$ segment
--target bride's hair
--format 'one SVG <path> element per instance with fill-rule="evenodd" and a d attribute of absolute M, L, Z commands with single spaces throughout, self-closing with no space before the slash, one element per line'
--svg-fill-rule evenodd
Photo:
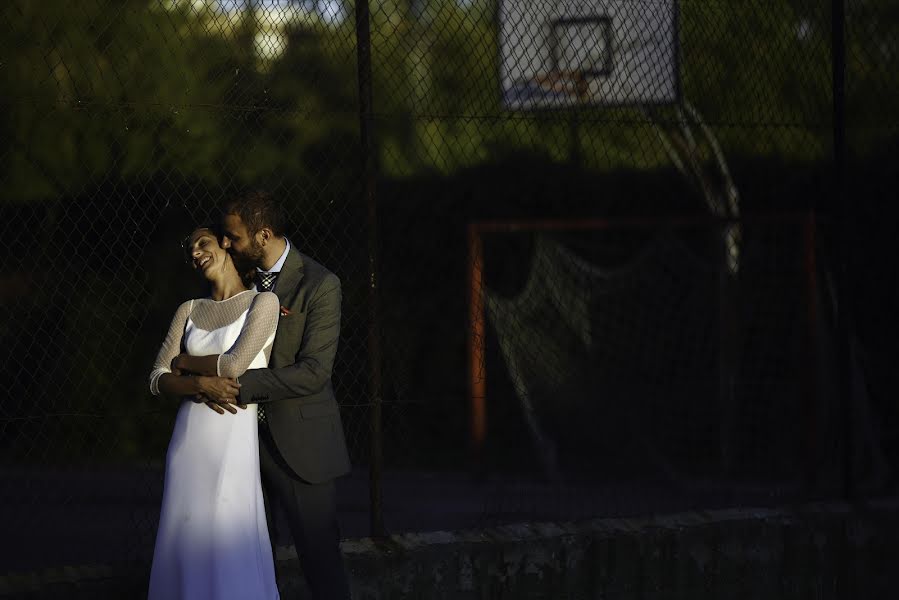
<path fill-rule="evenodd" d="M 218 242 L 220 247 L 224 234 L 222 227 L 218 224 L 214 223 L 207 223 L 193 227 L 187 235 L 180 242 L 185 261 L 189 265 L 192 261 L 192 247 L 191 240 L 196 232 L 202 230 L 208 230 L 214 235 Z M 231 258 L 237 272 L 243 284 L 246 288 L 250 288 L 254 283 L 256 272 L 255 266 L 241 263 L 243 262 L 232 255 Z"/>

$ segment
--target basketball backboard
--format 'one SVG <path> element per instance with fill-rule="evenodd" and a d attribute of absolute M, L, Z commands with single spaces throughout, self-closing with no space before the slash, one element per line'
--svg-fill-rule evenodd
<path fill-rule="evenodd" d="M 636 105 L 673 103 L 679 98 L 677 0 L 501 0 L 499 8 L 500 54 L 500 74 L 504 104 L 511 109 L 562 108 L 587 105 Z"/>

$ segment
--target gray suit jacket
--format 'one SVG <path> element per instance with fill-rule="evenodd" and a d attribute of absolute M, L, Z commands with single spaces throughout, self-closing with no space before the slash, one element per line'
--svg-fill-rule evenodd
<path fill-rule="evenodd" d="M 350 465 L 339 409 L 332 386 L 331 375 L 340 330 L 341 290 L 338 277 L 291 246 L 275 287 L 281 306 L 289 310 L 291 314 L 280 316 L 268 369 L 249 370 L 238 379 L 241 385 L 240 397 L 242 402 L 264 404 L 267 422 L 274 440 L 283 458 L 299 477 L 311 483 L 318 483 L 332 479 L 349 471 Z"/>

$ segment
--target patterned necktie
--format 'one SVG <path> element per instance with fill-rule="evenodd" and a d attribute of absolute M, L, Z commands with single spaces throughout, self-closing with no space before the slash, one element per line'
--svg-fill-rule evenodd
<path fill-rule="evenodd" d="M 279 274 L 276 272 L 267 273 L 259 272 L 257 275 L 257 287 L 259 291 L 271 291 Z"/>
<path fill-rule="evenodd" d="M 275 272 L 263 273 L 265 272 L 257 272 L 256 284 L 258 291 L 271 291 L 277 278 L 279 273 Z M 264 424 L 266 421 L 266 414 L 262 404 L 257 404 L 257 419 L 260 424 Z"/>

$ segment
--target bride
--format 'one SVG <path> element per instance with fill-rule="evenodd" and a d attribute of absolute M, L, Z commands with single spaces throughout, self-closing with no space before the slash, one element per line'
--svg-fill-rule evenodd
<path fill-rule="evenodd" d="M 261 489 L 256 408 L 252 403 L 241 410 L 227 404 L 228 414 L 216 403 L 203 404 L 204 397 L 236 397 L 239 389 L 237 378 L 248 369 L 266 368 L 278 322 L 279 303 L 276 294 L 248 289 L 227 252 L 220 246 L 218 233 L 211 227 L 197 228 L 186 242 L 191 264 L 210 284 L 210 297 L 186 301 L 177 310 L 150 374 L 151 393 L 196 399 L 181 402 L 167 453 L 163 499 L 149 584 L 149 599 L 279 599 Z"/>

